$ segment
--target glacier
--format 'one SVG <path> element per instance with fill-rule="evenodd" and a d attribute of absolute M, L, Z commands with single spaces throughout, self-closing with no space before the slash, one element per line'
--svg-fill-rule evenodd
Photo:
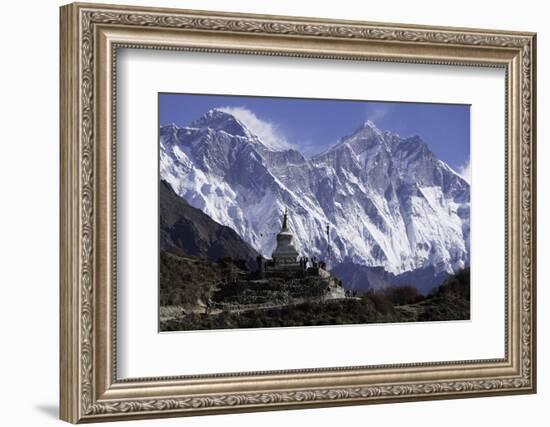
<path fill-rule="evenodd" d="M 269 258 L 275 247 L 275 236 L 281 226 L 281 213 L 286 206 L 290 213 L 290 228 L 294 232 L 296 247 L 301 254 L 326 260 L 330 266 L 345 262 L 372 267 L 381 267 L 395 275 L 421 268 L 433 267 L 436 272 L 453 273 L 469 264 L 470 224 L 470 184 L 447 164 L 436 157 L 425 142 L 418 136 L 404 138 L 387 130 L 381 130 L 371 121 L 367 121 L 326 151 L 312 157 L 306 157 L 297 150 L 269 146 L 229 112 L 213 108 L 188 126 L 166 125 L 160 127 L 160 177 L 171 184 L 176 193 L 194 207 L 200 209 L 218 223 L 230 227 L 258 252 Z"/>

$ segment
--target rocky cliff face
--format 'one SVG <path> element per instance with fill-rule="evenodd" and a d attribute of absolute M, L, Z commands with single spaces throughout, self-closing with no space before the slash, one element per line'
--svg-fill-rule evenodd
<path fill-rule="evenodd" d="M 306 255 L 326 258 L 328 243 L 325 232 L 326 226 L 330 226 L 331 265 L 345 262 L 371 267 L 378 267 L 395 274 L 433 267 L 435 274 L 446 272 L 451 273 L 469 264 L 469 235 L 470 187 L 466 181 L 432 153 L 427 145 L 418 137 L 403 138 L 390 132 L 378 129 L 372 122 L 366 122 L 326 152 L 308 159 L 297 151 L 270 148 L 231 114 L 213 109 L 187 127 L 163 126 L 160 131 L 160 177 L 171 184 L 177 194 L 218 223 L 229 227 L 257 251 L 269 258 L 275 246 L 275 234 L 280 230 L 282 210 L 287 207 L 290 213 L 290 225 L 298 251 Z"/>

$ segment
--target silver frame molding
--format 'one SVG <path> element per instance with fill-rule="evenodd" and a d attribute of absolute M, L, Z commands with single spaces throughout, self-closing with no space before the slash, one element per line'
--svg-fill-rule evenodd
<path fill-rule="evenodd" d="M 60 418 L 71 423 L 254 411 L 529 393 L 536 392 L 536 236 L 535 103 L 536 37 L 534 33 L 362 22 L 75 3 L 60 8 L 60 120 L 61 167 L 60 236 Z M 506 88 L 502 88 L 506 103 L 506 199 L 505 224 L 506 294 L 505 355 L 504 359 L 279 371 L 118 380 L 116 370 L 116 53 L 118 48 L 157 49 L 352 60 L 499 67 L 506 70 Z"/>

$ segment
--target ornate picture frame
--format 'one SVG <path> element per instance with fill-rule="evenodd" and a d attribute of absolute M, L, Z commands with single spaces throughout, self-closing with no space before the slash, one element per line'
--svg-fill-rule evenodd
<path fill-rule="evenodd" d="M 361 22 L 77 3 L 61 7 L 60 120 L 61 149 L 60 262 L 60 418 L 71 423 L 314 407 L 530 393 L 536 392 L 536 121 L 536 35 L 532 33 Z M 121 379 L 117 378 L 116 283 L 117 254 L 116 211 L 116 61 L 119 48 L 315 58 L 401 63 L 496 67 L 506 70 L 505 104 L 505 209 L 505 330 L 504 357 L 498 359 L 340 367 L 166 377 Z"/>

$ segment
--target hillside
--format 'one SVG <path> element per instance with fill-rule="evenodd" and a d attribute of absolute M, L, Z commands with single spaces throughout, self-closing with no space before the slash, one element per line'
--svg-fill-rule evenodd
<path fill-rule="evenodd" d="M 470 295 L 469 270 L 465 269 L 450 277 L 427 297 L 421 295 L 411 286 L 393 287 L 377 291 L 370 291 L 359 297 L 348 297 L 336 299 L 325 299 L 327 283 L 308 277 L 298 278 L 290 282 L 275 278 L 259 280 L 255 275 L 240 269 L 229 260 L 215 262 L 163 253 L 161 267 L 161 314 L 160 331 L 169 331 L 269 327 L 306 326 L 435 321 L 470 319 Z M 210 298 L 214 303 L 211 310 L 206 310 L 206 302 Z"/>
<path fill-rule="evenodd" d="M 235 259 L 243 259 L 251 267 L 255 266 L 258 253 L 242 240 L 236 232 L 229 227 L 218 224 L 200 210 L 192 207 L 183 199 L 177 195 L 166 181 L 161 181 L 159 187 L 160 211 L 160 250 L 173 252 L 182 255 L 207 258 L 213 260 L 229 257 Z"/>

